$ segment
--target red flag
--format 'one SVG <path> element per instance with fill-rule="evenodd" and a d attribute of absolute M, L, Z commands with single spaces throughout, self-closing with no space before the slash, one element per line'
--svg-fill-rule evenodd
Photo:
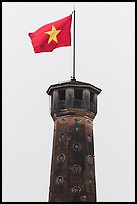
<path fill-rule="evenodd" d="M 71 46 L 71 34 L 70 30 L 71 28 L 72 14 L 62 19 L 48 24 L 44 26 L 43 26 L 34 32 L 28 34 L 31 39 L 31 40 L 34 50 L 35 53 L 46 52 L 51 52 L 56 48 L 66 46 Z"/>

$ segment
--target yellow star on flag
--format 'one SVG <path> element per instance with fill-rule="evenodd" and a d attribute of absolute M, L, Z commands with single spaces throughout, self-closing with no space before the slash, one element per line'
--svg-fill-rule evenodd
<path fill-rule="evenodd" d="M 52 25 L 52 30 L 44 33 L 51 35 L 50 36 L 48 41 L 48 45 L 53 39 L 56 43 L 58 43 L 57 38 L 57 34 L 62 30 L 55 30 L 57 29 L 53 26 Z"/>

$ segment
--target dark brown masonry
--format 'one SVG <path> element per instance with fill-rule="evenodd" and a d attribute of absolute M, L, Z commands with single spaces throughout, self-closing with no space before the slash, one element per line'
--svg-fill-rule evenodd
<path fill-rule="evenodd" d="M 54 132 L 53 143 L 52 158 L 50 179 L 49 196 L 49 202 L 96 202 L 96 190 L 95 167 L 94 142 L 93 133 L 93 121 L 97 113 L 97 96 L 102 90 L 88 83 L 71 80 L 72 81 L 51 85 L 47 91 L 47 94 L 51 96 L 51 115 L 54 121 Z"/>

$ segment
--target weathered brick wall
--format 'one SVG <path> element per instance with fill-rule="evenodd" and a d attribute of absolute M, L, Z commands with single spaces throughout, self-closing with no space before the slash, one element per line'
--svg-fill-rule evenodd
<path fill-rule="evenodd" d="M 51 172 L 50 185 L 49 198 L 49 202 L 96 202 L 96 190 L 95 173 L 94 152 L 93 129 L 93 124 L 94 114 L 90 113 L 91 114 L 86 114 L 82 111 L 77 109 L 72 111 L 76 114 L 72 115 L 66 114 L 65 112 L 61 115 L 57 115 L 54 119 L 54 129 L 53 148 L 52 159 Z"/>

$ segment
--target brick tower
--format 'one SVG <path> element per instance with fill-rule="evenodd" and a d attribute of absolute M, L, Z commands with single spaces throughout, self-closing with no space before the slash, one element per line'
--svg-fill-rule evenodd
<path fill-rule="evenodd" d="M 90 84 L 74 80 L 70 80 L 72 81 L 52 85 L 47 89 L 47 94 L 51 96 L 51 115 L 54 121 L 54 132 L 52 156 L 51 171 L 50 179 L 49 198 L 49 202 L 96 202 L 96 191 L 95 168 L 94 150 L 93 131 L 93 120 L 97 112 L 97 96 L 102 90 Z"/>

